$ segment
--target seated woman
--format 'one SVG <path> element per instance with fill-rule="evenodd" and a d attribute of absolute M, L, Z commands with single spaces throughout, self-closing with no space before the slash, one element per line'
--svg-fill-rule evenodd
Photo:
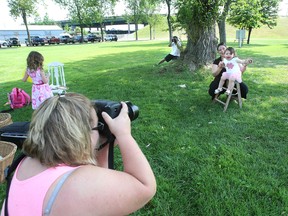
<path fill-rule="evenodd" d="M 215 97 L 215 90 L 218 88 L 221 78 L 223 72 L 226 72 L 225 66 L 223 61 L 225 56 L 225 51 L 227 48 L 225 44 L 223 43 L 221 43 L 217 45 L 217 50 L 220 55 L 220 57 L 214 60 L 213 64 L 212 65 L 212 74 L 214 77 L 214 79 L 210 84 L 208 92 L 211 97 L 212 101 Z M 243 82 L 241 82 L 240 85 L 241 97 L 246 99 L 248 93 L 248 89 L 247 85 Z M 242 65 L 240 69 L 243 75 L 246 69 L 246 65 Z M 223 94 L 225 91 L 226 90 L 222 90 L 219 94 Z"/>
<path fill-rule="evenodd" d="M 228 81 L 228 85 L 227 89 L 225 93 L 228 95 L 231 94 L 235 85 L 235 81 L 239 82 L 237 83 L 242 83 L 242 73 L 240 67 L 243 65 L 247 65 L 252 63 L 252 59 L 248 59 L 244 60 L 238 58 L 236 55 L 235 49 L 232 47 L 228 47 L 225 52 L 225 57 L 223 61 L 225 66 L 226 72 L 223 72 L 222 75 L 218 88 L 215 90 L 215 94 L 217 94 L 221 92 L 224 84 L 227 79 Z"/>

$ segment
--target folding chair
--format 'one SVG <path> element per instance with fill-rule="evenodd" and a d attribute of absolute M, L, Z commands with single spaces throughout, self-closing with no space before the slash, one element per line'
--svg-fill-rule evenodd
<path fill-rule="evenodd" d="M 61 94 L 65 92 L 68 88 L 67 89 L 66 84 L 64 72 L 64 64 L 59 62 L 53 62 L 48 64 L 48 72 L 50 76 L 49 79 L 50 86 L 53 93 L 54 94 Z"/>
<path fill-rule="evenodd" d="M 223 106 L 224 104 L 224 111 L 222 112 L 226 112 L 227 109 L 231 100 L 232 95 L 233 96 L 237 96 L 237 99 L 239 107 L 242 108 L 242 101 L 240 88 L 240 84 L 237 82 L 235 82 L 236 87 L 235 89 L 235 86 L 233 90 L 237 92 L 235 93 L 234 94 L 232 90 L 232 92 L 227 98 L 225 102 L 223 102 L 223 101 L 219 99 L 219 95 L 221 94 L 216 94 L 214 100 L 216 102 L 218 102 L 222 104 Z M 227 88 L 223 87 L 223 89 L 227 90 Z"/>

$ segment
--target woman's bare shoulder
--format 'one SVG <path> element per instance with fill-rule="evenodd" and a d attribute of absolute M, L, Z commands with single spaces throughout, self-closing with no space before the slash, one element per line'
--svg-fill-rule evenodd
<path fill-rule="evenodd" d="M 102 214 L 108 214 L 126 215 L 138 209 L 144 201 L 140 198 L 146 193 L 142 194 L 143 190 L 136 180 L 128 174 L 123 172 L 113 170 L 90 165 L 86 165 L 79 168 L 72 173 L 63 186 L 60 192 L 53 208 L 56 213 L 60 215 L 73 215 L 79 211 L 78 213 L 82 215 L 97 215 L 95 212 Z M 94 214 L 90 213 L 94 211 Z"/>

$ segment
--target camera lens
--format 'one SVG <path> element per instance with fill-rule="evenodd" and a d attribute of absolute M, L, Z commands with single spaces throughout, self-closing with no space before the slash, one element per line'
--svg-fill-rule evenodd
<path fill-rule="evenodd" d="M 122 106 L 120 102 L 111 101 L 107 100 L 93 100 L 92 103 L 97 113 L 97 115 L 100 123 L 101 121 L 104 125 L 104 129 L 101 131 L 98 132 L 105 136 L 109 136 L 111 133 L 108 126 L 104 120 L 101 113 L 104 112 L 105 112 L 112 118 L 114 118 L 118 116 L 121 110 Z M 134 105 L 129 101 L 124 102 L 127 104 L 128 110 L 128 115 L 131 121 L 135 120 L 139 115 L 139 110 L 138 106 Z"/>
<path fill-rule="evenodd" d="M 131 102 L 127 101 L 126 103 L 128 107 L 128 114 L 131 121 L 135 120 L 139 115 L 139 110 L 138 106 L 132 104 Z"/>

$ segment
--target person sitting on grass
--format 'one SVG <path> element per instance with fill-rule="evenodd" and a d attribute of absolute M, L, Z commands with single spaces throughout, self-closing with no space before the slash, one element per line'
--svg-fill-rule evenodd
<path fill-rule="evenodd" d="M 172 60 L 178 59 L 180 57 L 181 47 L 182 45 L 180 41 L 177 36 L 173 36 L 172 40 L 169 44 L 168 46 L 171 47 L 171 52 L 156 65 L 159 65 L 166 61 L 166 62 L 170 62 Z"/>
<path fill-rule="evenodd" d="M 225 93 L 228 95 L 232 93 L 234 86 L 236 80 L 239 83 L 243 82 L 242 81 L 242 74 L 239 63 L 240 64 L 242 64 L 247 65 L 252 63 L 251 59 L 242 60 L 237 57 L 234 48 L 230 47 L 228 47 L 225 51 L 223 62 L 226 69 L 226 72 L 223 73 L 220 80 L 218 88 L 215 90 L 215 94 L 219 94 L 221 92 L 226 79 L 230 80 L 229 81 L 227 89 Z"/>

